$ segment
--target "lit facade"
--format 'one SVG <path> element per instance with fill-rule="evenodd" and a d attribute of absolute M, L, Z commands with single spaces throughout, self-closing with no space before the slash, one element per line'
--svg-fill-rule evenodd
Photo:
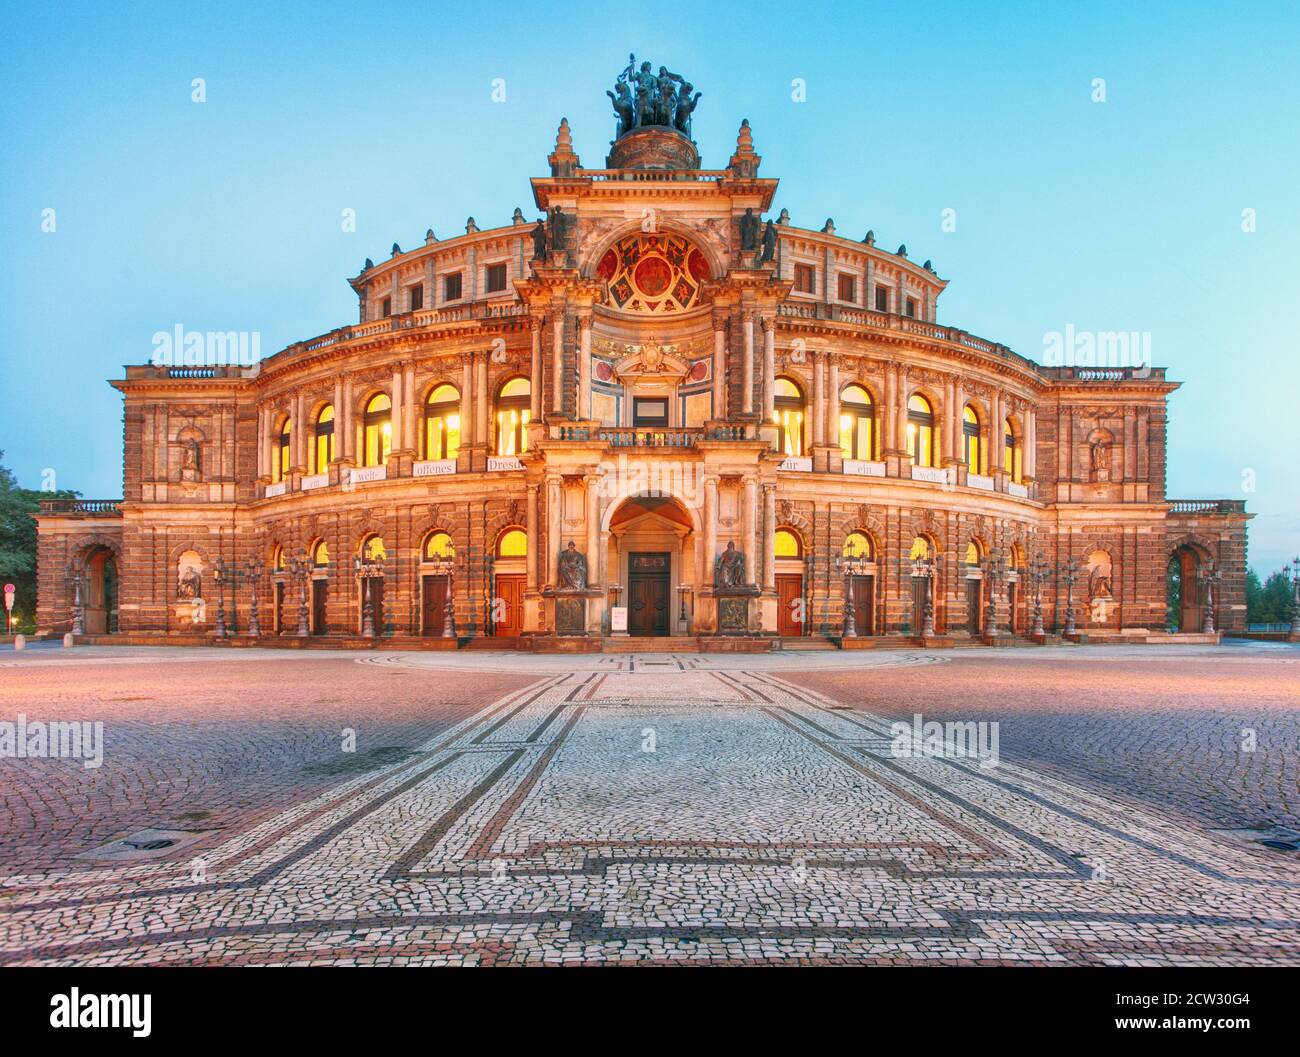
<path fill-rule="evenodd" d="M 359 322 L 291 346 L 253 366 L 132 366 L 113 384 L 125 397 L 123 500 L 46 503 L 39 521 L 39 629 L 183 642 L 249 637 L 255 587 L 261 637 L 286 643 L 374 638 L 398 644 L 592 648 L 622 633 L 690 637 L 708 647 L 763 648 L 773 640 L 817 635 L 860 644 L 927 635 L 933 642 L 1030 634 L 1039 597 L 1046 631 L 1063 628 L 1072 596 L 1076 629 L 1094 640 L 1203 629 L 1208 614 L 1219 631 L 1243 628 L 1247 516 L 1240 500 L 1174 501 L 1165 496 L 1167 396 L 1177 387 L 1160 368 L 1050 368 L 936 320 L 946 280 L 899 252 L 780 219 L 766 226 L 779 181 L 763 176 L 746 122 L 725 168 L 703 169 L 688 135 L 670 126 L 633 128 L 617 138 L 605 168 L 584 169 L 562 122 L 546 175 L 531 181 L 543 228 L 516 213 L 513 222 L 401 250 L 349 280 L 359 299 Z"/>

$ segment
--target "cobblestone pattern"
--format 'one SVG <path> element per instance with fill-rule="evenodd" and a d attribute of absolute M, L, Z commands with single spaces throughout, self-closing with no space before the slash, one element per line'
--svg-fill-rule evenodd
<path fill-rule="evenodd" d="M 1096 655 L 1090 649 L 1064 659 L 1019 650 L 996 658 L 954 655 L 950 663 L 928 670 L 922 681 L 897 670 L 794 672 L 791 680 L 886 718 L 908 720 L 918 711 L 928 719 L 998 721 L 1003 755 L 1113 796 L 1139 801 L 1151 809 L 1174 813 L 1210 829 L 1280 825 L 1300 830 L 1300 651 L 1219 650 L 1216 655 L 1126 651 L 1117 657 Z"/>
<path fill-rule="evenodd" d="M 168 860 L 9 878 L 0 913 L 0 962 L 56 964 L 221 963 L 470 964 L 722 962 L 1032 964 L 1300 964 L 1300 874 L 1288 858 L 1235 846 L 1006 758 L 995 769 L 962 759 L 898 758 L 891 750 L 889 723 L 767 671 L 644 670 L 553 673 L 504 695 L 426 739 L 414 757 L 301 795 L 281 810 Z M 422 665 L 399 658 L 354 665 L 359 683 L 391 679 L 390 669 L 427 681 Z M 875 678 L 931 679 L 959 664 L 894 670 L 876 660 Z M 352 681 L 331 669 L 330 691 Z"/>

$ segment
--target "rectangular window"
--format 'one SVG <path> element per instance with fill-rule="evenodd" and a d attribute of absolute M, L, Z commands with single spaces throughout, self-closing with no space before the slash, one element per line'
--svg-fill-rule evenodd
<path fill-rule="evenodd" d="M 796 292 L 807 293 L 811 294 L 816 292 L 816 275 L 814 265 L 796 264 L 794 268 L 794 288 Z"/>
<path fill-rule="evenodd" d="M 460 272 L 456 272 L 444 276 L 444 301 L 454 301 L 462 298 L 462 276 Z"/>
<path fill-rule="evenodd" d="M 409 289 L 409 311 L 417 311 L 422 309 L 424 304 L 424 289 L 422 284 L 416 284 Z"/>
<path fill-rule="evenodd" d="M 917 313 L 917 302 L 915 298 L 907 296 L 905 304 L 905 315 L 908 317 L 915 318 Z"/>
<path fill-rule="evenodd" d="M 838 299 L 843 302 L 856 302 L 856 281 L 853 275 L 846 273 L 840 273 L 838 276 Z"/>
<path fill-rule="evenodd" d="M 487 293 L 503 292 L 506 290 L 507 270 L 505 263 L 487 265 L 485 277 L 485 289 Z"/>
<path fill-rule="evenodd" d="M 666 427 L 668 423 L 668 404 L 666 398 L 634 398 L 633 413 L 633 426 L 659 426 Z"/>
<path fill-rule="evenodd" d="M 889 292 L 887 287 L 881 286 L 875 287 L 875 310 L 879 312 L 889 312 Z"/>
<path fill-rule="evenodd" d="M 386 318 L 392 315 L 392 301 L 391 297 L 385 297 L 381 303 L 381 315 Z"/>

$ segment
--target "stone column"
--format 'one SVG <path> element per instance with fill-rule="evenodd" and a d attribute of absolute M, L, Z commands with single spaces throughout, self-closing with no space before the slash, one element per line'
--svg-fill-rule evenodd
<path fill-rule="evenodd" d="M 591 417 L 591 338 L 592 318 L 590 309 L 586 309 L 579 316 L 578 320 L 580 337 L 579 342 L 579 379 L 578 402 L 575 418 L 588 421 Z"/>
<path fill-rule="evenodd" d="M 700 588 L 713 587 L 713 571 L 718 552 L 717 543 L 717 509 L 718 505 L 717 486 L 717 478 L 710 476 L 704 480 L 704 558 L 703 567 L 698 571 L 697 582 Z"/>
<path fill-rule="evenodd" d="M 957 439 L 961 434 L 962 421 L 961 390 L 955 378 L 948 378 L 945 387 L 947 407 L 947 426 L 943 440 L 943 464 L 946 465 L 955 461 L 958 457 L 959 448 Z"/>
<path fill-rule="evenodd" d="M 475 394 L 476 399 L 475 432 L 477 443 L 490 443 L 488 396 L 488 353 L 484 351 L 476 354 Z"/>
<path fill-rule="evenodd" d="M 558 557 L 561 544 L 562 509 L 562 478 L 558 475 L 551 475 L 546 478 L 547 488 L 547 531 L 546 546 L 547 568 L 546 581 L 548 586 L 554 587 L 558 582 Z"/>
<path fill-rule="evenodd" d="M 742 327 L 744 346 L 742 380 L 742 412 L 750 415 L 753 411 L 754 357 L 754 316 L 752 310 L 747 310 L 743 313 L 742 322 Z"/>
<path fill-rule="evenodd" d="M 756 551 L 757 487 L 755 479 L 748 475 L 744 480 L 743 506 L 742 511 L 742 544 L 745 554 L 745 564 L 747 576 L 747 583 L 755 583 L 759 581 L 758 571 L 755 567 L 759 558 Z"/>
<path fill-rule="evenodd" d="M 334 414 L 334 425 L 333 448 L 335 461 L 341 460 L 343 456 L 343 439 L 342 434 L 344 422 L 344 389 L 343 380 L 336 376 L 334 386 L 333 406 Z M 326 472 L 323 468 L 317 467 L 317 473 Z"/>
<path fill-rule="evenodd" d="M 462 373 L 460 400 L 461 442 L 463 448 L 479 442 L 474 426 L 473 398 L 474 386 L 472 360 L 472 354 L 466 353 L 462 360 Z"/>
<path fill-rule="evenodd" d="M 775 592 L 775 542 L 776 520 L 776 485 L 764 484 L 763 489 L 764 508 L 763 545 L 764 562 L 763 579 L 763 590 L 770 592 Z"/>
<path fill-rule="evenodd" d="M 827 436 L 826 443 L 832 447 L 838 447 L 840 442 L 840 400 L 839 357 L 834 354 L 829 354 L 827 358 L 828 368 L 828 385 Z"/>
<path fill-rule="evenodd" d="M 530 400 L 530 421 L 540 421 L 542 414 L 542 382 L 541 329 L 544 323 L 538 315 L 532 315 L 531 320 Z"/>
<path fill-rule="evenodd" d="M 391 393 L 391 422 L 390 455 L 401 450 L 405 427 L 406 404 L 403 398 L 404 390 L 404 375 L 400 364 L 393 367 Z"/>
<path fill-rule="evenodd" d="M 306 449 L 305 440 L 306 433 L 305 424 L 305 397 L 301 390 L 294 397 L 292 433 L 292 469 L 300 473 L 305 472 L 306 461 L 305 456 Z"/>
<path fill-rule="evenodd" d="M 724 313 L 714 311 L 713 316 L 714 344 L 713 363 L 713 399 L 712 418 L 723 420 L 726 416 L 726 325 Z"/>
<path fill-rule="evenodd" d="M 406 419 L 402 445 L 405 450 L 415 453 L 416 449 L 417 420 L 418 418 L 415 394 L 415 369 L 413 363 L 408 362 L 405 366 L 404 377 L 404 405 L 406 409 Z"/>
<path fill-rule="evenodd" d="M 991 433 L 990 438 L 992 442 L 988 445 L 989 457 L 988 475 L 995 476 L 1003 468 L 1005 447 L 1003 426 L 1004 414 L 1003 396 L 1000 391 L 995 390 L 992 399 L 992 420 L 990 424 Z"/>
<path fill-rule="evenodd" d="M 564 320 L 563 313 L 557 310 L 553 313 L 552 326 L 552 396 L 551 407 L 554 414 L 560 416 L 563 412 L 563 332 Z"/>
<path fill-rule="evenodd" d="M 534 482 L 527 485 L 526 530 L 528 541 L 528 558 L 526 564 L 526 591 L 533 592 L 537 590 L 538 568 L 538 558 L 541 551 L 541 543 L 538 532 L 538 486 Z"/>
<path fill-rule="evenodd" d="M 825 429 L 825 353 L 819 350 L 813 353 L 813 382 L 811 428 L 811 445 L 820 446 L 826 444 Z"/>
<path fill-rule="evenodd" d="M 764 340 L 762 382 L 763 414 L 764 421 L 771 422 L 774 417 L 775 353 L 775 339 L 776 323 L 775 316 L 768 316 L 763 319 Z"/>
<path fill-rule="evenodd" d="M 586 555 L 588 567 L 588 587 L 595 587 L 600 585 L 600 560 L 599 543 L 600 537 L 599 514 L 599 475 L 584 475 L 585 501 Z"/>
<path fill-rule="evenodd" d="M 343 403 L 340 416 L 339 409 L 336 409 L 336 422 L 341 422 L 343 433 L 339 449 L 342 453 L 342 457 L 350 462 L 355 462 L 355 451 L 356 435 L 354 427 L 354 397 L 352 379 L 350 375 L 343 378 Z"/>
<path fill-rule="evenodd" d="M 259 405 L 257 411 L 257 445 L 256 449 L 257 455 L 257 475 L 259 479 L 266 476 L 265 462 L 267 429 L 266 424 L 267 413 L 265 407 Z M 160 450 L 161 445 L 155 445 L 155 451 Z"/>

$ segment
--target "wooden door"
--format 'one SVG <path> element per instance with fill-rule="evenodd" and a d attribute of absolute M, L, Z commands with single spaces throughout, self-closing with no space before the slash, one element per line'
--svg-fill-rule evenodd
<path fill-rule="evenodd" d="M 327 633 L 327 597 L 328 581 L 324 579 L 313 579 L 311 583 L 312 587 L 312 633 L 316 635 L 323 635 Z"/>
<path fill-rule="evenodd" d="M 500 574 L 495 577 L 495 596 L 501 603 L 497 608 L 494 635 L 498 637 L 515 637 L 522 633 L 524 618 L 524 594 L 526 574 Z"/>
<path fill-rule="evenodd" d="M 284 616 L 285 584 L 281 581 L 277 581 L 274 586 L 274 633 L 279 634 L 284 633 Z"/>
<path fill-rule="evenodd" d="M 784 638 L 805 635 L 805 624 L 803 620 L 803 575 L 796 573 L 777 573 L 775 578 L 778 606 L 778 634 Z"/>
<path fill-rule="evenodd" d="M 869 636 L 874 634 L 874 576 L 853 576 L 851 589 L 856 628 L 858 636 Z"/>
<path fill-rule="evenodd" d="M 633 636 L 665 636 L 669 634 L 669 554 L 632 554 L 629 561 L 628 616 L 628 633 Z"/>
<path fill-rule="evenodd" d="M 913 612 L 911 634 L 915 636 L 920 636 L 924 628 L 924 611 L 927 587 L 927 577 L 913 576 L 912 580 Z"/>
<path fill-rule="evenodd" d="M 384 609 L 385 587 L 385 577 L 377 576 L 362 581 L 369 584 L 373 628 L 376 636 L 382 636 L 385 632 L 385 613 Z M 362 603 L 362 617 L 364 630 L 364 609 L 365 599 L 363 594 Z"/>
<path fill-rule="evenodd" d="M 982 581 L 977 579 L 967 579 L 966 584 L 967 600 L 967 631 L 973 636 L 981 634 L 983 626 L 983 616 L 981 602 L 981 587 Z"/>
<path fill-rule="evenodd" d="M 441 636 L 444 628 L 444 610 L 447 592 L 447 575 L 424 575 L 422 579 L 422 602 L 421 635 L 435 637 Z"/>

